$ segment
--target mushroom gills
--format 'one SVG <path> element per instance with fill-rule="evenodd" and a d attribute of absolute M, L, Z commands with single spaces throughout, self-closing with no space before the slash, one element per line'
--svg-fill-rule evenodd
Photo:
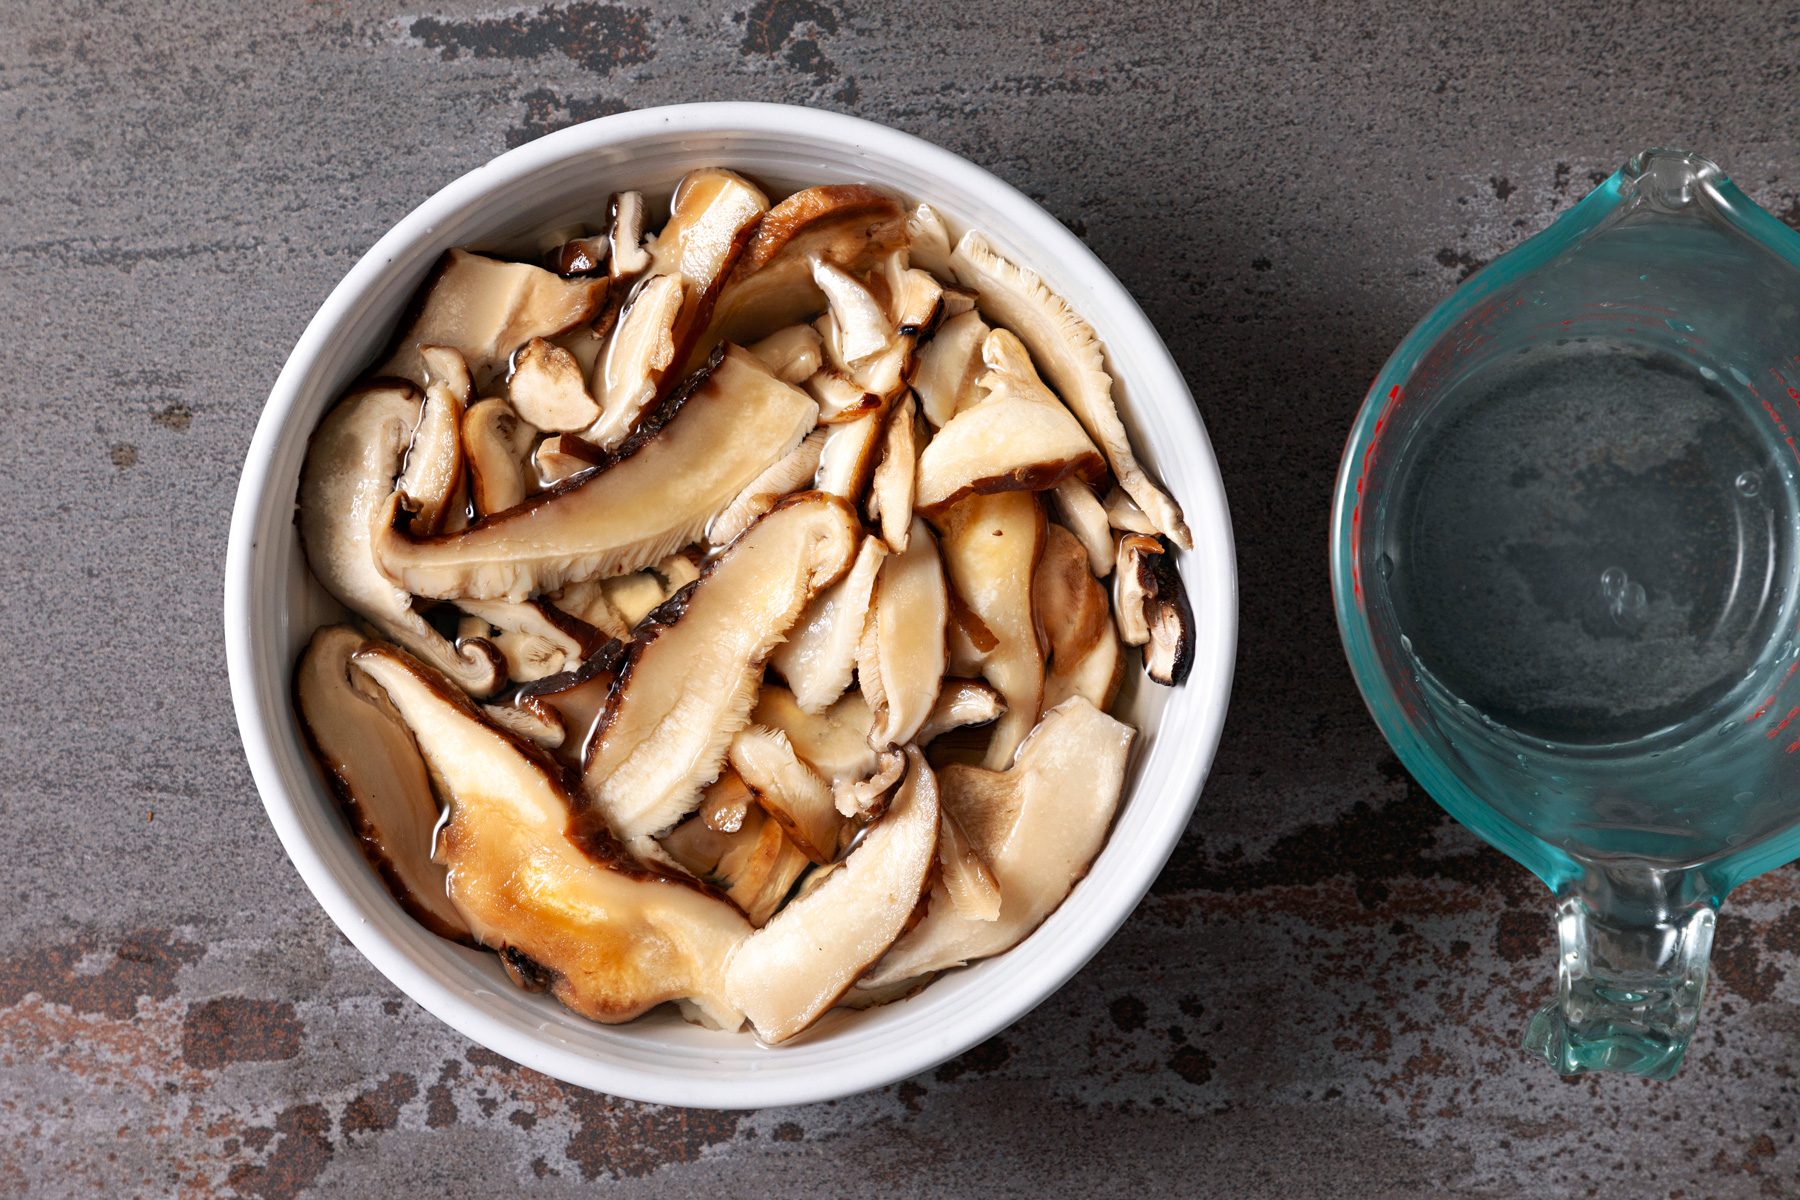
<path fill-rule="evenodd" d="M 1047 382 L 1071 409 L 1102 452 L 1121 487 L 1135 500 L 1159 530 L 1183 549 L 1191 548 L 1191 538 L 1178 505 L 1151 480 L 1135 456 L 1112 397 L 1112 379 L 1105 369 L 1103 349 L 1092 327 L 1034 273 L 1001 256 L 983 234 L 970 230 L 959 240 L 950 258 L 957 282 L 977 292 L 981 309 L 993 320 L 1014 332 L 1028 349 Z"/>
<path fill-rule="evenodd" d="M 815 429 L 784 457 L 773 464 L 753 481 L 708 525 L 704 540 L 713 547 L 726 546 L 772 507 L 779 499 L 808 485 L 816 474 L 826 434 L 824 430 Z"/>
<path fill-rule="evenodd" d="M 382 537 L 381 561 L 388 575 L 416 594 L 446 598 L 521 598 L 583 579 L 624 574 L 648 565 L 699 538 L 708 523 L 770 465 L 791 451 L 812 428 L 817 408 L 802 392 L 775 379 L 755 357 L 733 346 L 714 358 L 712 368 L 670 399 L 651 422 L 597 468 L 555 486 L 502 513 L 487 517 L 461 533 L 416 541 L 392 531 Z"/>
<path fill-rule="evenodd" d="M 1133 730 L 1077 696 L 1047 713 L 1020 750 L 1016 761 L 1005 773 L 957 763 L 944 767 L 939 777 L 945 812 L 954 818 L 972 848 L 991 869 L 1000 893 L 1000 911 L 994 920 L 973 919 L 956 908 L 943 881 L 934 886 L 927 915 L 865 976 L 865 985 L 880 986 L 1003 952 L 1029 936 L 1061 904 L 1102 848 L 1120 797 Z"/>
<path fill-rule="evenodd" d="M 451 814 L 440 835 L 440 852 L 449 869 L 449 895 L 480 943 L 523 961 L 563 1004 L 585 1017 L 605 1022 L 624 1022 L 665 1001 L 686 999 L 718 1027 L 736 1029 L 742 1014 L 723 994 L 723 965 L 751 928 L 735 908 L 691 884 L 644 870 L 602 831 L 582 829 L 579 844 L 571 834 L 572 801 L 553 766 L 483 719 L 443 678 L 395 651 L 377 647 L 360 651 L 352 661 L 380 686 L 408 725 L 448 804 Z"/>
<path fill-rule="evenodd" d="M 362 634 L 344 625 L 322 627 L 312 635 L 295 672 L 295 700 L 307 743 L 320 764 L 365 855 L 403 908 L 430 931 L 453 940 L 473 942 L 468 926 L 448 897 L 445 867 L 433 860 L 433 834 L 441 813 L 426 768 L 408 728 L 383 693 L 351 668 L 351 657 L 370 643 Z"/>
<path fill-rule="evenodd" d="M 758 522 L 707 568 L 700 580 L 653 612 L 636 630 L 583 774 L 585 794 L 617 836 L 625 840 L 667 829 L 696 806 L 701 787 L 716 777 L 731 738 L 747 722 L 766 659 L 814 595 L 848 570 L 856 547 L 856 518 L 841 501 L 815 492 L 789 499 Z"/>

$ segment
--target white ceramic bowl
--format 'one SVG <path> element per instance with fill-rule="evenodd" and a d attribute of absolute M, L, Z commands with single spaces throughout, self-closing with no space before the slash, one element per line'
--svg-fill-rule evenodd
<path fill-rule="evenodd" d="M 798 107 L 730 102 L 652 109 L 592 121 L 520 147 L 451 183 L 397 224 L 350 271 L 311 320 L 275 384 L 248 453 L 230 529 L 224 612 L 232 693 L 246 753 L 270 820 L 303 879 L 344 934 L 397 987 L 468 1038 L 519 1063 L 575 1084 L 637 1100 L 736 1109 L 817 1101 L 886 1085 L 952 1057 L 1009 1025 L 1060 987 L 1104 944 L 1142 898 L 1184 829 L 1208 769 L 1224 719 L 1235 653 L 1235 561 L 1222 480 L 1189 391 L 1160 338 L 1127 292 L 1077 238 L 1015 189 L 946 150 L 873 123 Z M 1093 869 L 1043 927 L 1010 953 L 946 975 L 913 999 L 860 1013 L 834 1012 L 798 1043 L 770 1050 L 747 1035 L 704 1031 L 661 1012 L 622 1027 L 592 1024 L 509 984 L 495 958 L 439 940 L 404 915 L 368 866 L 304 751 L 290 704 L 290 670 L 309 632 L 337 611 L 305 571 L 293 518 L 297 478 L 308 437 L 324 411 L 380 350 L 404 304 L 442 250 L 459 245 L 526 247 L 535 232 L 595 217 L 609 192 L 633 187 L 665 198 L 684 171 L 709 164 L 742 170 L 778 193 L 818 183 L 864 181 L 937 206 L 954 231 L 979 227 L 1005 252 L 1038 271 L 1094 325 L 1108 350 L 1135 445 L 1183 506 L 1197 544 L 1181 561 L 1198 628 L 1197 662 L 1185 687 L 1126 686 L 1124 715 L 1142 730 L 1119 819 Z"/>

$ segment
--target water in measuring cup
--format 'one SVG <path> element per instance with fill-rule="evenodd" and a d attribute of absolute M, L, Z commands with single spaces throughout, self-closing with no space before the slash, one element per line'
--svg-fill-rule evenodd
<path fill-rule="evenodd" d="M 1746 751 L 1732 733 L 1750 713 L 1734 711 L 1778 681 L 1790 648 L 1789 576 L 1795 567 L 1797 498 L 1790 452 L 1760 404 L 1732 380 L 1674 351 L 1591 339 L 1573 339 L 1511 355 L 1440 398 L 1404 450 L 1405 462 L 1381 523 L 1377 572 L 1432 702 L 1484 743 L 1483 762 L 1517 764 L 1516 777 L 1495 785 L 1511 794 L 1516 819 L 1574 851 L 1683 858 L 1787 815 L 1743 810 L 1776 802 L 1750 793 L 1738 765 Z"/>

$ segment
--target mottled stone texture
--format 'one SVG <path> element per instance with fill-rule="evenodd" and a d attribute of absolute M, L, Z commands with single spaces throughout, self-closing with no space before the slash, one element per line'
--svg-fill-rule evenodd
<path fill-rule="evenodd" d="M 1560 1081 L 1514 1047 L 1552 975 L 1547 901 L 1523 873 L 1452 824 L 1411 783 L 1370 725 L 1343 664 L 1327 604 L 1326 511 L 1338 450 L 1367 380 L 1409 324 L 1468 273 L 1543 226 L 1637 148 L 1675 142 L 1715 155 L 1758 201 L 1800 223 L 1796 18 L 1770 5 L 1623 6 L 1528 2 L 1005 3 L 727 0 L 634 7 L 587 1 L 547 7 L 5 1 L 0 7 L 1 394 L 0 771 L 0 1195 L 210 1195 L 849 1196 L 1774 1196 L 1799 1194 L 1800 883 L 1782 870 L 1733 898 L 1694 1056 L 1677 1082 Z M 1188 372 L 1235 501 L 1245 618 L 1237 690 L 1219 762 L 1186 838 L 1145 905 L 1080 978 L 1013 1029 L 931 1074 L 843 1103 L 742 1116 L 665 1110 L 579 1093 L 472 1048 L 394 992 L 329 925 L 283 857 L 254 796 L 228 706 L 218 611 L 227 511 L 254 418 L 286 352 L 327 290 L 387 226 L 441 184 L 506 148 L 568 123 L 638 106 L 712 98 L 795 100 L 881 119 L 960 151 L 1022 187 L 1082 235 L 1140 299 Z"/>

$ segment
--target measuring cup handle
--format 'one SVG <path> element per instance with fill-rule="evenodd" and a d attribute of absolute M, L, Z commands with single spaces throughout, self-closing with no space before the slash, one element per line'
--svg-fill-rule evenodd
<path fill-rule="evenodd" d="M 1677 1072 L 1696 1024 L 1707 976 L 1718 904 L 1697 872 L 1665 870 L 1642 865 L 1591 867 L 1579 886 L 1560 895 L 1556 914 L 1560 946 L 1557 998 L 1534 1017 L 1525 1036 L 1525 1047 L 1540 1054 L 1564 1076 L 1607 1070 L 1666 1080 Z"/>

